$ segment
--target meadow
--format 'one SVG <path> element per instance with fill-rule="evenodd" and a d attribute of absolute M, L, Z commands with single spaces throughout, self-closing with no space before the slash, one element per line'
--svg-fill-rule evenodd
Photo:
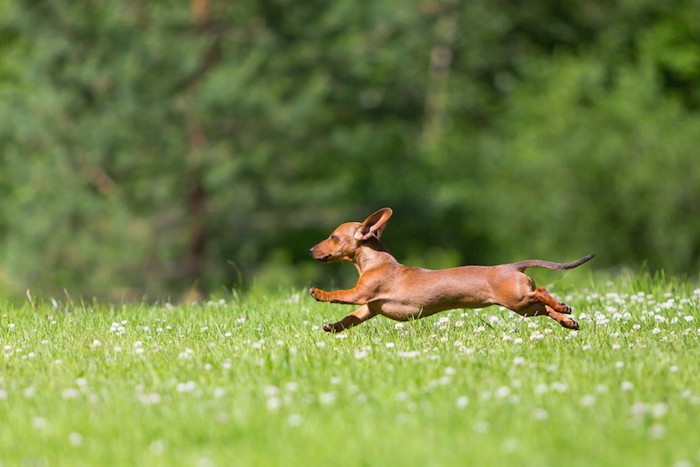
<path fill-rule="evenodd" d="M 700 288 L 693 282 L 639 274 L 589 282 L 575 287 L 563 281 L 548 287 L 572 306 L 582 329 L 570 332 L 547 318 L 525 319 L 499 308 L 446 312 L 423 320 L 399 323 L 379 317 L 345 333 L 333 335 L 322 332 L 321 324 L 338 319 L 351 308 L 315 302 L 301 290 L 270 294 L 233 295 L 195 305 L 151 304 L 110 305 L 28 297 L 25 303 L 0 307 L 0 465 L 182 465 L 186 466 L 251 465 L 357 465 L 462 466 L 466 465 L 573 466 L 700 466 L 698 344 L 700 340 Z"/>

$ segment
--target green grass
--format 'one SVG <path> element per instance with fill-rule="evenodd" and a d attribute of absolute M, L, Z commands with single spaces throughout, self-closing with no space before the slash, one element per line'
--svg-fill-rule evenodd
<path fill-rule="evenodd" d="M 49 303 L 0 308 L 0 465 L 374 465 L 681 466 L 700 465 L 697 421 L 700 417 L 700 380 L 698 363 L 700 332 L 700 290 L 680 280 L 636 276 L 584 289 L 554 286 L 551 291 L 572 305 L 582 330 L 571 333 L 547 318 L 524 319 L 495 307 L 477 311 L 453 311 L 401 325 L 380 317 L 341 335 L 327 335 L 318 326 L 341 317 L 350 307 L 316 303 L 302 292 L 274 296 L 254 295 L 192 306 L 146 305 L 107 306 Z"/>

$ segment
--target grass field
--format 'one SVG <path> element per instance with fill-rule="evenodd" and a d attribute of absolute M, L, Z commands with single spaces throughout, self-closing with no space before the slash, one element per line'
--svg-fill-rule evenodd
<path fill-rule="evenodd" d="M 341 316 L 351 308 L 317 303 L 301 291 L 271 296 L 252 294 L 193 306 L 145 305 L 110 306 L 28 301 L 22 306 L 3 306 L 0 311 L 0 465 L 297 465 L 350 466 L 361 465 L 676 466 L 700 466 L 700 369 L 698 363 L 700 335 L 700 288 L 684 281 L 636 275 L 577 288 L 555 283 L 551 291 L 571 305 L 582 329 L 571 333 L 547 318 L 524 319 L 495 307 L 482 310 L 446 312 L 424 320 L 400 324 L 380 317 L 341 335 L 328 335 L 319 326 Z"/>

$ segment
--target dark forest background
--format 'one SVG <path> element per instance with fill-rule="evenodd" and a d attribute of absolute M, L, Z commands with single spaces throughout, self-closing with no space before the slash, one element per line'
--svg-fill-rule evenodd
<path fill-rule="evenodd" d="M 700 267 L 700 8 L 698 0 L 577 1 L 535 0 L 520 2 L 497 0 L 172 1 L 0 0 L 0 295 L 18 298 L 25 293 L 64 294 L 110 300 L 178 297 L 193 287 L 205 295 L 233 289 L 286 287 L 327 283 L 349 269 L 313 264 L 306 251 L 342 221 L 359 220 L 380 207 L 391 206 L 395 212 L 383 239 L 403 263 L 434 267 L 507 262 L 533 257 L 567 261 L 597 251 L 594 268 L 647 267 L 696 276 Z"/>

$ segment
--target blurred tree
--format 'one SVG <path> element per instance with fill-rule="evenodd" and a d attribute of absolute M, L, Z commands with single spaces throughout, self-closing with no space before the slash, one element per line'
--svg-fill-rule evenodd
<path fill-rule="evenodd" d="M 698 148 L 698 47 L 697 0 L 611 2 L 588 0 L 571 5 L 551 0 L 535 0 L 526 7 L 506 1 L 398 0 L 318 2 L 193 0 L 189 2 L 132 0 L 106 5 L 88 1 L 1 0 L 0 5 L 0 281 L 0 291 L 18 296 L 27 288 L 108 298 L 177 297 L 193 286 L 205 292 L 253 283 L 299 285 L 319 273 L 333 282 L 344 272 L 313 267 L 305 251 L 340 221 L 361 218 L 378 207 L 391 204 L 397 212 L 385 237 L 398 257 L 437 267 L 463 262 L 482 263 L 513 260 L 527 256 L 566 257 L 598 250 L 601 266 L 644 261 L 674 271 L 697 271 L 700 261 L 700 227 L 697 223 L 698 173 L 693 162 Z"/>

